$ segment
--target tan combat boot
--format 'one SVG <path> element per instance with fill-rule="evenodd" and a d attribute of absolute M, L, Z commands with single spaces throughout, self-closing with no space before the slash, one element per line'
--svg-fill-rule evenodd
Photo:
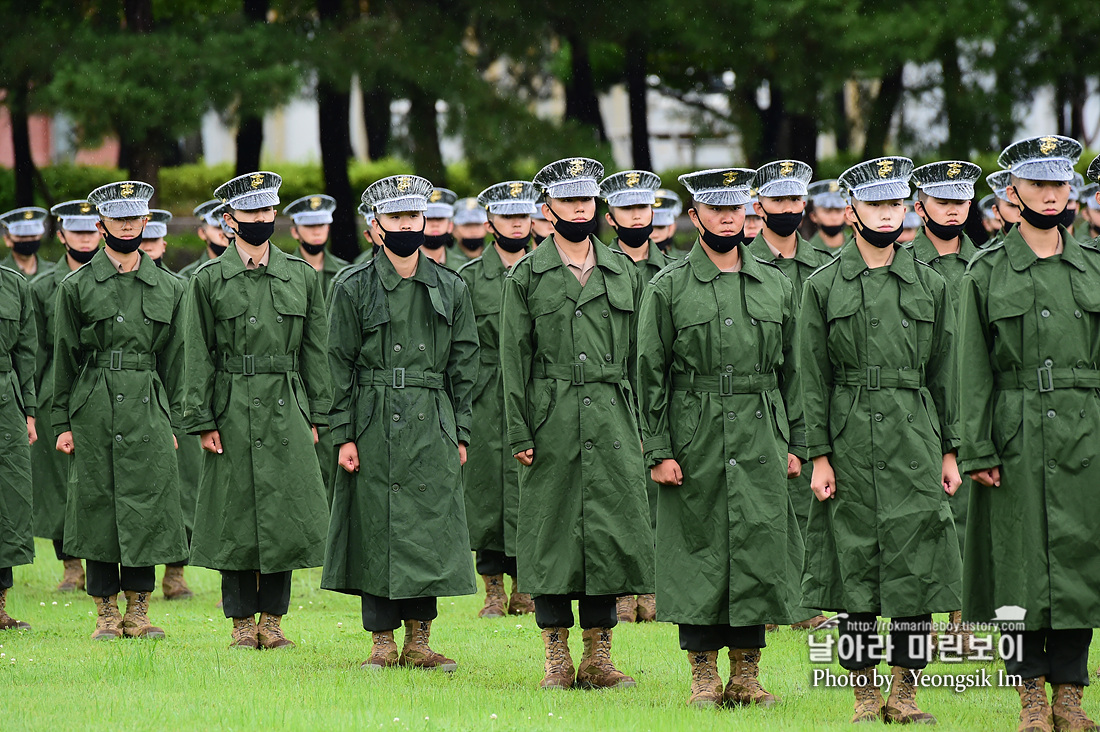
<path fill-rule="evenodd" d="M 875 683 L 876 668 L 872 666 L 864 669 L 850 672 L 851 685 L 855 696 L 854 712 L 851 723 L 878 722 L 883 720 L 885 705 L 880 689 Z"/>
<path fill-rule="evenodd" d="M 714 708 L 723 702 L 723 684 L 717 668 L 717 659 L 718 651 L 687 651 L 688 658 L 691 669 L 691 694 L 687 705 L 699 708 Z"/>
<path fill-rule="evenodd" d="M 1047 698 L 1045 677 L 1041 676 L 1035 678 L 1023 679 L 1021 685 L 1016 687 L 1021 699 L 1021 712 L 1019 718 L 1018 732 L 1052 732 L 1054 725 L 1052 710 Z"/>
<path fill-rule="evenodd" d="M 790 625 L 791 630 L 812 630 L 822 623 L 824 623 L 827 619 L 823 614 L 819 614 L 811 618 Z"/>
<path fill-rule="evenodd" d="M 148 610 L 149 594 L 144 592 L 124 591 L 127 603 L 125 613 L 122 619 L 122 627 L 123 633 L 126 637 L 156 639 L 165 638 L 165 632 L 159 627 L 152 625 L 148 617 Z"/>
<path fill-rule="evenodd" d="M 646 594 L 637 596 L 637 622 L 654 622 L 656 619 L 656 603 L 654 594 Z"/>
<path fill-rule="evenodd" d="M 534 613 L 535 609 L 533 600 L 530 594 L 526 593 L 522 593 L 517 590 L 517 580 L 513 575 L 511 583 L 511 591 L 508 604 L 508 613 L 512 615 L 521 615 Z"/>
<path fill-rule="evenodd" d="M 295 646 L 294 642 L 285 637 L 281 628 L 281 616 L 261 612 L 258 624 L 257 641 L 260 648 L 267 649 L 275 649 L 291 647 Z"/>
<path fill-rule="evenodd" d="M 257 632 L 258 631 L 254 615 L 241 618 L 233 618 L 232 642 L 229 647 L 233 648 L 254 649 L 258 648 Z"/>
<path fill-rule="evenodd" d="M 7 614 L 6 609 L 6 596 L 9 589 L 0 590 L 0 630 L 9 630 L 13 629 L 20 630 L 28 630 L 32 627 L 28 623 L 14 619 Z"/>
<path fill-rule="evenodd" d="M 478 618 L 497 618 L 504 617 L 506 613 L 507 597 L 504 590 L 503 575 L 481 575 L 486 591 L 485 599 L 483 607 L 478 614 Z"/>
<path fill-rule="evenodd" d="M 92 640 L 112 640 L 122 636 L 122 617 L 117 605 L 117 594 L 107 597 L 93 597 L 97 607 L 97 617 L 96 628 L 91 637 Z"/>
<path fill-rule="evenodd" d="M 636 612 L 637 604 L 635 596 L 629 595 L 616 598 L 616 611 L 619 622 L 632 623 L 636 621 Z"/>
<path fill-rule="evenodd" d="M 937 720 L 932 714 L 921 711 L 915 701 L 918 680 L 921 671 L 897 666 L 893 666 L 892 671 L 892 680 L 890 693 L 886 702 L 885 713 L 885 722 L 908 724 L 936 724 Z"/>
<path fill-rule="evenodd" d="M 406 620 L 404 624 L 405 628 L 404 644 L 399 659 L 399 663 L 404 666 L 430 670 L 439 670 L 450 673 L 455 671 L 458 665 L 456 661 L 434 651 L 429 646 L 429 641 L 432 621 Z"/>
<path fill-rule="evenodd" d="M 565 628 L 547 628 L 542 630 L 542 635 L 545 647 L 545 675 L 539 686 L 544 689 L 568 689 L 573 687 L 575 679 L 575 672 L 568 645 L 569 630 Z"/>
<path fill-rule="evenodd" d="M 63 559 L 63 576 L 56 590 L 63 592 L 80 591 L 85 590 L 85 573 L 80 559 Z"/>
<path fill-rule="evenodd" d="M 372 632 L 372 645 L 371 654 L 368 659 L 361 664 L 361 668 L 368 670 L 375 670 L 398 666 L 400 661 L 400 654 L 395 640 L 393 631 L 383 631 L 379 632 Z"/>
<path fill-rule="evenodd" d="M 1099 729 L 1097 724 L 1088 717 L 1081 707 L 1082 696 L 1084 687 L 1079 685 L 1069 684 L 1053 684 L 1053 697 L 1052 712 L 1054 728 L 1060 732 L 1075 732 Z"/>
<path fill-rule="evenodd" d="M 583 653 L 577 672 L 576 685 L 581 688 L 592 689 L 633 687 L 637 684 L 634 679 L 616 669 L 611 660 L 611 651 L 613 632 L 610 628 L 594 628 L 582 631 Z"/>
<path fill-rule="evenodd" d="M 779 702 L 779 698 L 764 689 L 759 680 L 759 662 L 761 655 L 761 650 L 757 648 L 743 649 L 730 648 L 729 653 L 731 668 L 730 679 L 724 690 L 724 702 L 729 705 L 747 705 L 754 704 L 768 709 Z"/>
<path fill-rule="evenodd" d="M 184 579 L 184 567 L 180 566 L 166 566 L 162 582 L 162 590 L 166 600 L 172 600 L 187 599 L 193 597 L 194 593 L 189 588 Z"/>

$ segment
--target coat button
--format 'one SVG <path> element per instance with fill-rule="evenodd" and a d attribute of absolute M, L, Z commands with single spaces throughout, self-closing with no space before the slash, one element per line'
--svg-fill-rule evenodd
<path fill-rule="evenodd" d="M 146 443 L 149 442 L 149 435 L 143 435 L 142 441 Z"/>
<path fill-rule="evenodd" d="M 115 438 L 116 442 L 120 442 L 123 440 L 123 436 L 120 434 L 116 434 Z"/>
<path fill-rule="evenodd" d="M 1081 411 L 1080 409 L 1080 416 L 1081 418 L 1085 418 L 1086 414 L 1086 410 L 1082 409 Z"/>
<path fill-rule="evenodd" d="M 613 444 L 614 449 L 620 449 L 621 445 L 620 441 L 615 440 Z"/>
<path fill-rule="evenodd" d="M 726 318 L 723 323 L 727 326 L 732 326 L 733 322 L 732 318 Z"/>
<path fill-rule="evenodd" d="M 1042 317 L 1046 318 L 1050 316 L 1051 313 L 1048 309 L 1044 308 L 1040 313 Z"/>
<path fill-rule="evenodd" d="M 424 351 L 427 349 L 426 348 L 425 344 L 419 344 L 418 346 L 418 350 L 420 351 Z"/>
<path fill-rule="evenodd" d="M 882 422 L 883 418 L 883 417 L 882 413 L 875 413 L 874 416 L 874 420 L 877 422 Z"/>
<path fill-rule="evenodd" d="M 282 444 L 283 446 L 287 446 L 289 442 L 288 439 L 284 438 L 283 440 L 282 438 Z"/>
<path fill-rule="evenodd" d="M 422 492 L 425 492 L 427 488 L 426 484 L 422 483 L 418 485 L 418 490 Z"/>
<path fill-rule="evenodd" d="M 610 403 L 612 406 L 616 405 L 616 398 L 612 397 L 614 398 L 611 398 Z"/>
<path fill-rule="evenodd" d="M 281 323 L 283 321 L 283 317 L 281 315 L 277 315 L 276 320 L 276 321 Z"/>
<path fill-rule="evenodd" d="M 120 403 L 124 401 L 124 395 L 120 394 L 116 396 L 116 401 Z"/>
<path fill-rule="evenodd" d="M 907 421 L 909 422 L 913 422 L 914 420 L 914 415 L 910 413 L 911 414 L 907 414 Z"/>
<path fill-rule="evenodd" d="M 151 323 L 150 319 L 148 318 L 144 318 L 144 323 L 147 325 Z"/>
<path fill-rule="evenodd" d="M 727 413 L 727 417 L 729 420 L 733 420 L 737 418 L 735 412 L 731 411 Z"/>
<path fill-rule="evenodd" d="M 879 319 L 877 318 L 871 318 L 870 321 L 870 325 L 873 327 L 877 327 L 880 323 Z"/>
<path fill-rule="evenodd" d="M 0 402 L 7 402 L 9 397 L 7 396 L 9 395 L 0 395 Z"/>
<path fill-rule="evenodd" d="M 258 321 L 257 320 L 255 316 L 251 316 L 249 319 L 250 324 L 254 324 Z"/>
<path fill-rule="evenodd" d="M 876 468 L 879 470 L 884 470 L 886 466 L 886 465 L 884 461 L 878 461 L 876 464 Z"/>
<path fill-rule="evenodd" d="M 611 354 L 605 354 L 604 358 L 605 362 L 611 362 L 612 358 Z"/>
<path fill-rule="evenodd" d="M 5 433 L 4 435 L 4 439 L 6 440 L 10 440 L 11 438 L 11 434 L 9 433 Z"/>
<path fill-rule="evenodd" d="M 1048 358 L 1044 360 L 1044 364 L 1046 367 L 1050 367 L 1054 365 L 1052 359 Z"/>
<path fill-rule="evenodd" d="M 588 397 L 584 397 L 582 401 L 585 406 L 589 406 L 591 403 L 591 399 Z"/>
<path fill-rule="evenodd" d="M 1052 470 L 1053 470 L 1057 467 L 1057 463 L 1054 459 L 1050 459 L 1047 463 L 1047 467 Z"/>
<path fill-rule="evenodd" d="M 391 490 L 394 492 L 398 492 L 400 489 L 400 485 L 395 483 L 391 485 Z"/>
<path fill-rule="evenodd" d="M 394 344 L 393 349 L 394 352 L 399 352 L 402 350 L 402 346 L 399 344 Z"/>
<path fill-rule="evenodd" d="M 730 458 L 728 462 L 730 466 L 736 466 L 737 462 L 735 458 Z"/>
<path fill-rule="evenodd" d="M 422 413 L 418 413 L 418 420 L 423 421 L 425 418 L 425 414 L 421 412 Z"/>
<path fill-rule="evenodd" d="M 592 449 L 593 445 L 594 444 L 590 441 L 586 441 L 584 444 L 585 449 L 590 450 Z"/>
<path fill-rule="evenodd" d="M 575 317 L 579 318 L 582 317 L 582 311 L 578 309 L 578 310 L 575 311 Z"/>
<path fill-rule="evenodd" d="M 863 276 L 869 276 L 870 274 L 869 270 L 865 270 L 861 273 L 862 275 Z"/>
<path fill-rule="evenodd" d="M 1078 360 L 1076 363 L 1076 367 L 1079 368 L 1084 368 L 1088 365 L 1082 360 Z"/>
<path fill-rule="evenodd" d="M 254 443 L 256 448 L 262 448 L 262 440 L 258 439 Z"/>
<path fill-rule="evenodd" d="M 1079 310 L 1075 310 L 1074 313 L 1075 317 L 1079 319 L 1083 316 Z"/>
<path fill-rule="evenodd" d="M 906 318 L 901 321 L 902 326 L 906 328 L 909 327 L 909 322 Z"/>
<path fill-rule="evenodd" d="M 285 402 L 283 399 L 279 399 L 277 403 L 278 403 L 279 406 L 284 406 Z"/>
<path fill-rule="evenodd" d="M 142 398 L 142 402 L 144 403 L 148 403 L 149 402 L 149 398 L 150 397 L 146 396 Z"/>
<path fill-rule="evenodd" d="M 914 470 L 918 469 L 918 464 L 916 461 L 912 461 L 909 463 L 909 467 Z"/>
<path fill-rule="evenodd" d="M 733 371 L 733 366 L 729 364 L 728 363 L 725 367 L 725 371 L 728 373 Z"/>
<path fill-rule="evenodd" d="M 260 406 L 260 402 L 261 403 L 259 398 L 254 398 L 253 401 L 254 406 Z"/>
<path fill-rule="evenodd" d="M 1047 416 L 1048 418 L 1052 418 L 1056 417 L 1056 411 L 1052 409 L 1051 409 L 1047 411 Z"/>
<path fill-rule="evenodd" d="M 750 320 L 750 324 L 754 326 L 756 326 L 758 323 L 756 319 L 755 318 L 751 318 Z"/>
<path fill-rule="evenodd" d="M 120 323 L 123 322 L 124 322 L 124 318 L 121 314 L 116 317 L 116 321 Z"/>
<path fill-rule="evenodd" d="M 1089 467 L 1090 463 L 1089 459 L 1085 458 L 1081 462 L 1082 467 Z"/>
<path fill-rule="evenodd" d="M 754 369 L 756 372 L 760 372 L 761 370 L 761 365 L 762 364 L 759 363 L 755 364 Z"/>
<path fill-rule="evenodd" d="M 392 415 L 392 419 L 395 423 L 396 422 L 400 421 L 400 415 L 396 413 Z"/>
<path fill-rule="evenodd" d="M 767 460 L 766 456 L 760 456 L 759 459 L 759 463 L 762 464 L 766 464 Z"/>
<path fill-rule="evenodd" d="M 580 353 L 577 359 L 581 362 L 585 362 L 587 359 L 587 355 L 584 353 Z"/>
<path fill-rule="evenodd" d="M 763 415 L 761 410 L 757 410 L 755 413 L 755 417 L 759 419 L 762 418 Z"/>
<path fill-rule="evenodd" d="M 603 318 L 608 318 L 609 316 L 609 311 L 607 310 L 603 310 L 601 313 L 601 314 Z"/>

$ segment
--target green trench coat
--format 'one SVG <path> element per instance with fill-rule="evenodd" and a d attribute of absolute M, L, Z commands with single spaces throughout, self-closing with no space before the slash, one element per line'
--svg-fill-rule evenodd
<path fill-rule="evenodd" d="M 183 426 L 191 434 L 218 429 L 224 454 L 205 453 L 191 549 L 191 564 L 222 570 L 257 570 L 268 573 L 321 566 L 328 509 L 310 425 L 325 424 L 332 394 L 327 358 L 327 325 L 319 279 L 310 265 L 271 245 L 268 267 L 247 271 L 235 244 L 221 256 L 200 266 L 190 283 L 186 303 L 186 374 Z"/>
<path fill-rule="evenodd" d="M 534 448 L 534 465 L 520 468 L 517 555 L 519 590 L 536 595 L 553 594 L 621 595 L 653 593 L 654 549 L 633 384 L 636 368 L 636 306 L 642 287 L 633 262 L 592 239 L 596 264 L 584 288 L 567 269 L 552 238 L 519 261 L 506 278 L 501 326 L 501 358 L 508 451 L 513 455 Z"/>
<path fill-rule="evenodd" d="M 803 579 L 804 606 L 895 617 L 958 610 L 961 600 L 961 560 L 949 499 L 941 484 L 942 455 L 957 449 L 956 386 L 953 356 L 954 312 L 942 277 L 914 259 L 909 249 L 896 247 L 892 265 L 869 270 L 854 240 L 844 245 L 838 257 L 806 280 L 798 328 L 800 369 L 809 457 L 828 455 L 836 476 L 836 496 L 824 502 L 814 501 L 809 517 Z"/>
<path fill-rule="evenodd" d="M 647 286 L 639 317 L 638 380 L 647 466 L 675 458 L 684 473 L 683 486 L 660 486 L 657 521 L 657 604 L 659 620 L 689 624 L 738 626 L 799 620 L 800 579 L 804 547 L 787 482 L 787 452 L 806 458 L 794 347 L 796 309 L 791 282 L 777 269 L 742 251 L 742 267 L 739 273 L 721 273 L 698 244 L 687 257 L 658 275 Z"/>
<path fill-rule="evenodd" d="M 478 425 L 477 437 L 469 447 L 467 464 L 462 468 L 466 514 L 472 550 L 496 550 L 512 557 L 516 556 L 516 526 L 519 498 L 518 492 L 519 464 L 507 451 L 506 432 L 503 409 L 503 389 L 500 366 L 499 341 L 500 315 L 506 267 L 495 247 L 489 244 L 484 255 L 463 266 L 458 273 L 468 288 L 478 329 L 479 359 L 478 380 L 473 392 L 473 423 Z"/>
<path fill-rule="evenodd" d="M 39 410 L 46 418 L 36 423 L 38 440 L 31 448 L 32 474 L 34 490 L 34 535 L 56 541 L 63 541 L 68 479 L 71 457 L 56 450 L 56 435 L 52 427 L 50 416 L 53 400 L 54 309 L 56 292 L 60 282 L 71 272 L 66 259 L 52 269 L 34 278 L 30 284 L 33 301 L 38 344 L 35 384 Z"/>
<path fill-rule="evenodd" d="M 414 276 L 403 280 L 385 254 L 345 271 L 334 284 L 330 311 L 331 337 L 329 355 L 335 386 L 331 426 L 336 445 L 355 441 L 361 465 L 357 474 L 337 468 L 322 584 L 323 588 L 353 594 L 364 593 L 394 599 L 472 594 L 476 591 L 465 512 L 458 443 L 472 444 L 471 398 L 478 374 L 477 327 L 467 288 L 457 275 L 420 254 Z"/>
<path fill-rule="evenodd" d="M 32 506 L 31 458 L 26 418 L 36 416 L 36 397 L 34 385 L 37 344 L 32 296 L 29 286 L 22 274 L 14 270 L 0 266 L 0 564 L 4 568 L 31 563 L 34 557 Z"/>
<path fill-rule="evenodd" d="M 940 255 L 922 227 L 918 232 L 910 247 L 916 259 L 929 265 L 946 280 L 948 300 L 953 304 L 958 322 L 958 304 L 961 293 L 962 277 L 970 262 L 979 254 L 979 250 L 965 233 L 961 235 L 959 252 L 954 254 Z M 959 543 L 960 555 L 964 556 L 966 524 L 972 481 L 964 474 L 961 486 L 949 500 L 954 516 Z"/>
<path fill-rule="evenodd" d="M 1015 227 L 999 246 L 981 252 L 963 278 L 960 308 L 959 354 L 962 440 L 958 462 L 963 473 L 1001 466 L 1001 486 L 972 485 L 967 530 L 963 606 L 964 620 L 990 621 L 1001 606 L 1014 605 L 1026 609 L 1026 628 L 1090 628 L 1100 626 L 1100 554 L 1096 540 L 1100 511 L 1096 494 L 1100 473 L 1100 251 L 1079 244 L 1062 228 L 1063 254 L 1039 260 Z"/>
<path fill-rule="evenodd" d="M 183 368 L 180 312 L 183 287 L 180 280 L 159 268 L 142 252 L 137 270 L 120 275 L 102 248 L 89 263 L 64 278 L 57 289 L 54 312 L 54 347 L 52 424 L 55 435 L 72 430 L 74 449 L 70 465 L 64 529 L 64 551 L 71 556 L 134 567 L 177 562 L 188 557 L 172 428 L 179 416 L 178 399 Z"/>

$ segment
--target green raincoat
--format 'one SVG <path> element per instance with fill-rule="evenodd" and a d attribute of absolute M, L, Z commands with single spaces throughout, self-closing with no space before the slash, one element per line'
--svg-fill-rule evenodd
<path fill-rule="evenodd" d="M 821 236 L 820 232 L 817 232 L 807 241 L 813 249 L 832 258 L 836 256 L 844 246 L 834 248 L 825 243 Z M 851 241 L 852 237 L 850 230 L 846 230 L 845 234 L 844 243 Z"/>
<path fill-rule="evenodd" d="M 57 289 L 53 321 L 54 339 L 52 424 L 55 436 L 72 430 L 74 449 L 70 464 L 64 534 L 64 553 L 80 558 L 137 567 L 178 562 L 188 557 L 172 428 L 179 415 L 178 403 L 183 367 L 180 313 L 183 285 L 177 277 L 158 268 L 143 252 L 136 270 L 119 274 L 104 249 L 98 250 L 91 261 L 63 279 Z"/>
<path fill-rule="evenodd" d="M 31 277 L 32 279 L 42 275 L 52 270 L 56 265 L 55 263 L 45 260 L 39 255 L 36 254 L 37 268 L 36 272 Z M 0 260 L 0 267 L 7 267 L 21 274 L 24 274 L 16 262 L 12 253 L 9 251 L 8 255 Z"/>
<path fill-rule="evenodd" d="M 1024 607 L 1027 630 L 1089 628 L 1100 626 L 1100 557 L 1095 536 L 1100 510 L 1094 491 L 1100 480 L 1100 280 L 1100 251 L 1078 244 L 1062 226 L 1063 253 L 1039 260 L 1015 227 L 1000 246 L 982 252 L 963 278 L 958 339 L 961 405 L 960 470 L 966 473 L 1000 465 L 1001 486 L 972 485 L 967 531 L 964 577 L 963 618 L 970 621 L 989 622 L 1003 605 Z"/>
<path fill-rule="evenodd" d="M 854 241 L 849 241 L 835 259 L 806 280 L 798 326 L 800 370 L 809 458 L 828 455 L 836 477 L 836 497 L 812 504 L 808 523 L 803 580 L 804 606 L 898 617 L 957 610 L 961 602 L 961 560 L 949 499 L 941 483 L 942 455 L 957 449 L 956 386 L 953 357 L 955 313 L 942 277 L 914 259 L 911 250 L 897 245 L 892 265 L 869 269 Z"/>
<path fill-rule="evenodd" d="M 531 594 L 627 595 L 653 593 L 654 551 L 633 386 L 636 364 L 636 305 L 642 289 L 636 266 L 627 258 L 591 238 L 596 264 L 583 288 L 562 260 L 552 238 L 514 265 L 505 282 L 500 342 L 508 452 L 513 455 L 534 448 L 534 465 L 520 468 L 517 555 L 519 590 Z"/>
<path fill-rule="evenodd" d="M 187 375 L 185 384 L 183 426 L 191 435 L 215 429 L 220 433 L 224 454 L 205 453 L 191 549 L 191 563 L 219 570 L 257 570 L 272 573 L 319 566 L 323 560 L 328 508 L 310 425 L 326 424 L 332 390 L 327 358 L 327 325 L 319 279 L 310 265 L 270 244 L 269 265 L 247 271 L 235 243 L 221 256 L 200 266 L 189 284 L 185 330 Z"/>
<path fill-rule="evenodd" d="M 647 285 L 638 325 L 638 380 L 647 466 L 675 458 L 684 473 L 683 485 L 659 487 L 656 572 L 658 619 L 677 623 L 739 626 L 797 621 L 804 546 L 787 483 L 787 452 L 806 458 L 794 347 L 796 309 L 791 282 L 777 269 L 742 251 L 741 271 L 722 274 L 698 243 L 685 259 L 668 268 Z"/>
<path fill-rule="evenodd" d="M 337 468 L 322 583 L 324 589 L 396 599 L 473 594 L 476 590 L 464 504 L 458 443 L 472 444 L 471 400 L 478 375 L 478 341 L 475 317 L 467 288 L 458 276 L 419 253 L 416 273 L 403 279 L 385 254 L 348 270 L 335 282 L 330 309 L 331 338 L 329 356 L 335 387 L 331 424 L 335 444 L 356 443 L 361 467 L 356 474 Z"/>
<path fill-rule="evenodd" d="M 36 416 L 35 373 L 37 344 L 32 293 L 21 272 L 0 266 L 0 447 L 0 569 L 32 563 L 34 556 L 32 505 L 31 456 L 27 433 L 27 418 Z"/>

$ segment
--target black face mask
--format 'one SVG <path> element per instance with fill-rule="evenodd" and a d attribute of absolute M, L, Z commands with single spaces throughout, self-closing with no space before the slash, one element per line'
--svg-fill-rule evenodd
<path fill-rule="evenodd" d="M 1090 234 L 1094 237 L 1100 237 L 1100 228 L 1098 228 L 1094 225 L 1090 223 L 1089 226 L 1089 230 Z"/>
<path fill-rule="evenodd" d="M 1063 212 L 1059 223 L 1066 228 L 1071 228 L 1075 222 L 1077 217 L 1077 211 L 1067 207 Z"/>
<path fill-rule="evenodd" d="M 78 251 L 71 248 L 66 244 L 66 253 L 71 259 L 79 264 L 85 264 L 93 258 L 97 251 L 97 249 L 93 249 L 89 251 Z"/>
<path fill-rule="evenodd" d="M 1006 235 L 1015 227 L 1016 223 L 1005 223 L 1002 227 L 1001 232 Z"/>
<path fill-rule="evenodd" d="M 537 234 L 532 234 L 533 240 L 536 246 L 541 244 L 547 237 Z"/>
<path fill-rule="evenodd" d="M 856 217 L 861 227 L 859 233 L 865 241 L 877 248 L 885 248 L 894 244 L 903 231 L 904 225 L 904 221 L 895 230 L 887 231 L 870 230 L 856 212 Z"/>
<path fill-rule="evenodd" d="M 943 241 L 952 241 L 960 236 L 965 227 L 965 222 L 956 224 L 940 224 L 932 219 L 931 216 L 927 216 L 925 223 L 926 230 L 934 236 Z"/>
<path fill-rule="evenodd" d="M 313 244 L 308 244 L 304 242 L 300 242 L 300 245 L 303 251 L 310 255 L 314 256 L 324 252 L 326 244 L 324 243 L 315 245 Z"/>
<path fill-rule="evenodd" d="M 234 222 L 238 224 L 238 229 L 237 233 L 239 237 L 252 246 L 259 246 L 269 241 L 274 231 L 275 227 L 274 221 L 268 222 L 241 222 L 233 218 Z"/>
<path fill-rule="evenodd" d="M 514 238 L 505 237 L 496 229 L 494 225 L 490 224 L 494 235 L 495 242 L 500 248 L 509 253 L 516 253 L 523 250 L 526 246 L 531 237 L 530 231 L 526 236 Z"/>
<path fill-rule="evenodd" d="M 224 245 L 219 245 L 211 243 L 208 243 L 208 247 L 215 257 L 218 257 L 226 251 L 228 247 Z"/>
<path fill-rule="evenodd" d="M 453 235 L 449 233 L 434 235 L 425 235 L 424 240 L 424 247 L 430 250 L 437 250 L 445 246 L 449 247 L 453 245 L 454 241 Z"/>
<path fill-rule="evenodd" d="M 646 226 L 635 228 L 626 228 L 619 225 L 616 220 L 615 225 L 615 230 L 618 239 L 625 247 L 636 248 L 640 247 L 648 241 L 653 229 L 652 222 Z"/>
<path fill-rule="evenodd" d="M 133 239 L 124 239 L 116 237 L 109 232 L 105 230 L 106 246 L 121 254 L 127 254 L 135 252 L 139 248 L 142 241 L 142 234 L 140 231 Z"/>
<path fill-rule="evenodd" d="M 665 252 L 667 251 L 671 238 L 658 242 L 654 242 L 660 251 Z"/>
<path fill-rule="evenodd" d="M 1021 213 L 1024 220 L 1035 228 L 1042 230 L 1047 230 L 1055 228 L 1061 223 L 1064 212 L 1053 215 L 1048 215 L 1040 213 L 1031 209 L 1022 201 L 1017 188 L 1013 186 L 1020 201 Z"/>
<path fill-rule="evenodd" d="M 418 250 L 425 242 L 425 237 L 423 229 L 416 231 L 390 231 L 380 227 L 383 235 L 383 245 L 397 256 L 403 258 L 415 255 Z"/>
<path fill-rule="evenodd" d="M 735 234 L 727 236 L 722 236 L 709 231 L 699 220 L 699 224 L 703 231 L 701 237 L 702 241 L 711 249 L 720 254 L 728 253 L 736 247 L 744 242 L 745 238 L 743 229 Z"/>
<path fill-rule="evenodd" d="M 566 221 L 560 217 L 554 212 L 555 220 L 552 224 L 556 232 L 568 241 L 575 243 L 580 243 L 596 232 L 598 228 L 598 223 L 595 216 L 587 221 L 580 222 Z"/>
<path fill-rule="evenodd" d="M 764 219 L 765 225 L 775 233 L 778 237 L 787 237 L 795 233 L 803 218 L 803 212 L 793 213 L 766 213 Z"/>
<path fill-rule="evenodd" d="M 820 225 L 819 227 L 823 234 L 829 237 L 834 237 L 842 233 L 845 227 L 845 224 L 840 224 L 838 225 Z"/>
<path fill-rule="evenodd" d="M 42 242 L 41 237 L 37 239 L 20 241 L 13 241 L 13 251 L 22 256 L 30 256 L 36 254 L 40 247 Z"/>
<path fill-rule="evenodd" d="M 468 251 L 476 251 L 484 246 L 484 237 L 479 237 L 475 238 L 462 238 L 459 242 L 462 248 Z"/>

